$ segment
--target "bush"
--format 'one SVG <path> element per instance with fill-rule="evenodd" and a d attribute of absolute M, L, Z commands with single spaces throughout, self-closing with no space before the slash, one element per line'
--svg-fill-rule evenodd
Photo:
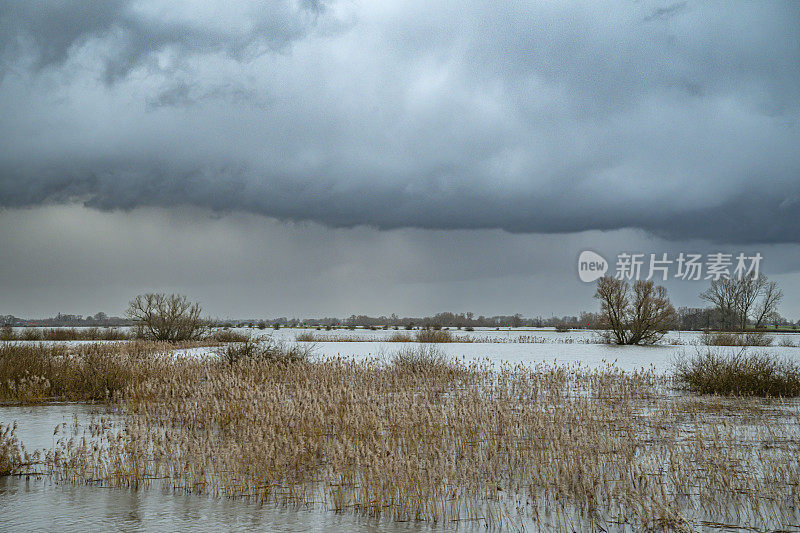
<path fill-rule="evenodd" d="M 201 308 L 199 303 L 192 303 L 184 296 L 173 294 L 169 295 L 161 293 L 151 293 L 136 296 L 130 303 L 126 315 L 135 322 L 134 330 L 138 338 L 161 341 L 176 342 L 200 339 L 206 330 L 206 322 L 201 319 Z"/>
<path fill-rule="evenodd" d="M 402 333 L 398 331 L 388 335 L 387 342 L 412 342 L 416 339 L 410 334 L 406 333 Z"/>
<path fill-rule="evenodd" d="M 268 338 L 255 339 L 248 337 L 244 342 L 230 343 L 217 349 L 216 352 L 221 362 L 228 364 L 235 364 L 245 362 L 297 363 L 308 361 L 314 349 L 313 345 L 287 345 L 276 342 Z"/>
<path fill-rule="evenodd" d="M 780 339 L 779 345 L 782 347 L 797 347 L 797 345 L 793 342 L 791 338 L 787 336 L 781 336 L 781 341 Z"/>
<path fill-rule="evenodd" d="M 448 343 L 454 341 L 453 337 L 450 331 L 446 330 L 420 330 L 416 335 L 417 342 L 424 343 Z"/>
<path fill-rule="evenodd" d="M 209 339 L 215 341 L 224 343 L 239 342 L 244 342 L 250 339 L 249 335 L 228 330 L 220 330 L 212 333 L 209 337 Z"/>
<path fill-rule="evenodd" d="M 745 348 L 734 354 L 725 355 L 710 349 L 698 352 L 694 358 L 676 362 L 675 377 L 678 383 L 689 390 L 702 394 L 710 394 L 773 397 L 794 397 L 800 395 L 800 366 L 795 362 L 765 353 L 748 353 Z"/>
<path fill-rule="evenodd" d="M 701 344 L 708 346 L 771 346 L 774 338 L 762 332 L 746 333 L 715 332 L 705 332 L 701 338 Z"/>
<path fill-rule="evenodd" d="M 404 348 L 397 352 L 392 361 L 393 366 L 400 371 L 420 374 L 440 371 L 450 367 L 451 361 L 438 346 L 427 344 Z"/>

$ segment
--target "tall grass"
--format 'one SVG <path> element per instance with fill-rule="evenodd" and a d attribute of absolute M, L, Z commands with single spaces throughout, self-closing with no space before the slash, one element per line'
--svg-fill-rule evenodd
<path fill-rule="evenodd" d="M 403 348 L 396 353 L 392 359 L 392 364 L 398 371 L 414 373 L 429 373 L 452 369 L 450 358 L 435 344 L 421 344 L 416 346 Z"/>
<path fill-rule="evenodd" d="M 22 345 L 14 343 L 0 343 L 0 401 L 8 403 L 38 403 L 55 400 L 66 401 L 107 401 L 126 387 L 134 385 L 165 371 L 168 364 L 161 356 L 170 354 L 176 346 L 163 343 L 133 341 L 124 343 L 90 344 L 73 346 L 38 344 L 34 345 Z"/>
<path fill-rule="evenodd" d="M 17 427 L 16 422 L 13 425 L 7 426 L 0 424 L 0 477 L 17 473 L 22 465 L 23 461 L 23 451 L 16 434 Z"/>
<path fill-rule="evenodd" d="M 16 340 L 25 341 L 62 341 L 85 340 L 96 340 L 115 341 L 132 339 L 133 335 L 128 331 L 112 327 L 68 328 L 47 328 L 43 329 L 35 328 L 21 328 L 17 331 L 10 327 L 4 327 L 0 329 L 0 341 L 12 341 Z"/>
<path fill-rule="evenodd" d="M 318 333 L 313 331 L 300 332 L 295 335 L 295 340 L 299 342 L 382 342 L 401 343 L 414 342 L 455 343 L 520 344 L 590 344 L 603 343 L 600 339 L 576 337 L 550 337 L 531 335 L 515 335 L 511 336 L 456 334 L 449 330 L 419 330 L 415 334 L 405 331 L 395 331 L 386 336 L 380 335 Z"/>
<path fill-rule="evenodd" d="M 423 343 L 389 361 L 341 359 L 287 360 L 247 355 L 222 365 L 219 359 L 121 355 L 129 382 L 107 400 L 124 418 L 124 428 L 96 428 L 87 440 L 61 439 L 45 458 L 47 471 L 60 479 L 137 488 L 157 483 L 191 492 L 295 504 L 406 521 L 466 522 L 507 529 L 578 531 L 697 530 L 710 523 L 746 525 L 755 529 L 782 529 L 800 519 L 800 439 L 796 405 L 774 401 L 768 415 L 751 399 L 699 398 L 670 392 L 671 381 L 651 371 L 624 372 L 612 366 L 592 370 L 579 365 L 496 366 L 441 358 L 436 344 Z M 65 353 L 82 369 L 81 355 Z M 59 365 L 65 352 L 51 352 Z M 750 417 L 744 425 L 731 415 Z M 115 366 L 101 372 L 114 375 Z"/>
<path fill-rule="evenodd" d="M 456 336 L 455 336 L 448 330 L 444 330 L 424 329 L 426 330 L 421 330 L 416 333 L 416 341 L 422 343 L 446 343 L 457 342 Z"/>
<path fill-rule="evenodd" d="M 707 346 L 771 346 L 774 338 L 762 332 L 738 333 L 732 332 L 704 332 L 700 340 L 701 344 Z"/>
<path fill-rule="evenodd" d="M 766 353 L 750 352 L 745 349 L 733 354 L 726 354 L 710 349 L 697 352 L 693 358 L 679 360 L 676 365 L 676 380 L 689 390 L 702 394 L 737 395 L 771 397 L 791 397 L 800 396 L 800 366 L 796 362 Z"/>
<path fill-rule="evenodd" d="M 211 332 L 208 336 L 208 339 L 223 343 L 238 342 L 247 342 L 250 338 L 251 335 L 223 329 Z"/>
<path fill-rule="evenodd" d="M 221 361 L 228 364 L 259 362 L 266 363 L 286 363 L 291 364 L 309 361 L 314 349 L 314 345 L 292 345 L 275 341 L 270 338 L 254 338 L 246 336 L 244 342 L 230 343 L 216 349 L 215 352 Z"/>

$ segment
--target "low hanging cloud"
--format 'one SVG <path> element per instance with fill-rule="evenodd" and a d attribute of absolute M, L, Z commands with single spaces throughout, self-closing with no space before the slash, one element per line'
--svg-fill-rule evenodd
<path fill-rule="evenodd" d="M 462 229 L 500 228 L 514 233 L 550 233 L 637 228 L 671 239 L 701 238 L 725 242 L 795 242 L 800 231 L 800 51 L 800 10 L 792 3 L 725 4 L 637 2 L 556 6 L 536 2 L 507 5 L 477 2 L 387 2 L 179 2 L 167 4 L 152 2 L 0 2 L 0 207 L 20 207 L 79 201 L 101 210 L 177 205 L 255 213 L 284 220 L 309 220 L 335 227 Z"/>

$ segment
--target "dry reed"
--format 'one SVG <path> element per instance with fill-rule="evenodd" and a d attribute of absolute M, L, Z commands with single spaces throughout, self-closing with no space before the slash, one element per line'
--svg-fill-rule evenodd
<path fill-rule="evenodd" d="M 592 370 L 579 365 L 510 366 L 442 360 L 434 352 L 415 354 L 407 365 L 402 354 L 390 363 L 336 358 L 297 362 L 290 359 L 243 357 L 222 364 L 219 359 L 125 359 L 132 379 L 111 404 L 125 420 L 121 429 L 97 423 L 85 439 L 63 438 L 44 457 L 50 473 L 60 479 L 137 488 L 159 482 L 189 492 L 322 507 L 339 512 L 353 512 L 405 521 L 470 522 L 506 529 L 584 530 L 611 531 L 667 530 L 684 531 L 727 524 L 758 529 L 784 529 L 800 520 L 800 437 L 797 402 L 692 396 L 671 391 L 671 380 L 652 371 L 624 372 L 612 366 Z"/>

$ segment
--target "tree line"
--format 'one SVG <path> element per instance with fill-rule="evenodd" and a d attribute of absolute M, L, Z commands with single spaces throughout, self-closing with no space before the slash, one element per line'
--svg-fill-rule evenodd
<path fill-rule="evenodd" d="M 742 332 L 765 329 L 768 324 L 776 325 L 781 318 L 777 308 L 783 298 L 783 293 L 776 282 L 768 280 L 766 276 L 733 278 L 721 278 L 711 281 L 710 287 L 698 296 L 713 305 L 705 309 L 695 309 L 683 308 L 679 314 L 670 301 L 665 287 L 655 285 L 653 281 L 639 280 L 632 282 L 608 276 L 598 279 L 595 295 L 601 306 L 598 326 L 607 342 L 615 344 L 655 344 L 671 329 L 697 329 Z"/>

